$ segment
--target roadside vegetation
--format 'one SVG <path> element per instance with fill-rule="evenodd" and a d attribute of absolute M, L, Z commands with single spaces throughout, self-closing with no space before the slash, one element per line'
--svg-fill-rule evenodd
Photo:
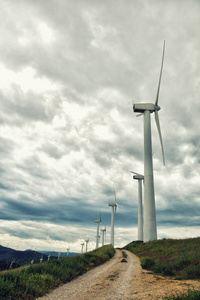
<path fill-rule="evenodd" d="M 129 250 L 140 258 L 141 264 L 142 267 L 155 273 L 164 276 L 168 276 L 173 278 L 177 280 L 184 280 L 189 279 L 200 280 L 200 238 L 192 238 L 190 239 L 177 240 L 171 239 L 166 239 L 154 241 L 146 243 L 140 242 L 133 242 L 124 247 L 124 249 Z M 165 299 L 190 299 L 194 300 L 196 299 L 200 299 L 200 291 L 195 291 L 189 290 L 187 294 L 171 296 Z"/>
<path fill-rule="evenodd" d="M 22 300 L 30 300 L 44 295 L 51 290 L 56 287 L 60 285 L 68 282 L 91 269 L 109 260 L 114 255 L 115 251 L 112 245 L 107 245 L 98 249 L 84 254 L 71 257 L 61 258 L 59 259 L 53 258 L 49 261 L 29 266 L 25 268 L 21 268 L 12 270 L 6 272 L 0 273 L 0 299 L 15 300 L 19 299 Z"/>
<path fill-rule="evenodd" d="M 174 295 L 169 297 L 165 297 L 164 299 L 169 300 L 199 300 L 200 298 L 200 291 L 192 290 L 187 290 L 189 291 L 185 294 Z"/>

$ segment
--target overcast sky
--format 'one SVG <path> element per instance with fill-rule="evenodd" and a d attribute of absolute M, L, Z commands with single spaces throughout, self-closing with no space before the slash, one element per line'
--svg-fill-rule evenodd
<path fill-rule="evenodd" d="M 164 40 L 166 47 L 159 102 L 161 108 L 159 112 L 166 162 L 166 167 L 162 163 L 162 153 L 153 114 L 151 114 L 154 173 L 158 232 L 158 238 L 183 238 L 200 236 L 200 130 L 199 126 L 200 114 L 200 1 L 158 0 L 109 0 L 105 1 L 85 0 L 44 0 L 40 1 L 22 0 L 0 0 L 0 179 L 0 243 L 11 248 L 45 250 L 49 249 L 63 251 L 70 245 L 70 251 L 80 251 L 82 241 L 89 235 L 90 242 L 89 249 L 93 249 L 95 245 L 96 225 L 94 220 L 99 218 L 100 209 L 102 216 L 102 225 L 107 227 L 107 242 L 110 241 L 111 208 L 107 204 L 114 201 L 113 184 L 115 185 L 117 200 L 120 207 L 117 211 L 115 227 L 115 246 L 123 246 L 137 238 L 137 182 L 132 179 L 131 170 L 143 174 L 143 117 L 136 118 L 132 108 L 132 103 L 155 102 Z"/>

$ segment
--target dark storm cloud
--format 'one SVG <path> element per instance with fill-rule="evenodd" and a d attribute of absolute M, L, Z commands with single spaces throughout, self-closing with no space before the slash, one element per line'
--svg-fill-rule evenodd
<path fill-rule="evenodd" d="M 137 183 L 133 181 L 130 171 L 143 172 L 143 117 L 137 118 L 132 109 L 132 102 L 155 102 L 160 69 L 163 41 L 167 40 L 159 103 L 161 107 L 159 114 L 165 151 L 166 167 L 162 166 L 161 148 L 153 114 L 151 115 L 154 159 L 156 202 L 158 225 L 198 226 L 199 194 L 199 123 L 199 52 L 200 44 L 199 40 L 200 6 L 198 1 L 186 1 L 178 2 L 142 1 L 126 2 L 110 0 L 106 4 L 98 1 L 48 1 L 36 2 L 19 0 L 17 5 L 12 1 L 3 2 L 0 13 L 2 42 L 0 46 L 0 69 L 3 73 L 1 80 L 0 102 L 1 146 L 1 217 L 5 222 L 15 220 L 21 224 L 22 229 L 19 233 L 7 225 L 7 230 L 12 235 L 28 238 L 32 235 L 40 240 L 40 232 L 36 224 L 72 224 L 76 231 L 73 236 L 81 235 L 79 226 L 95 227 L 94 220 L 98 218 L 100 209 L 105 223 L 110 224 L 111 213 L 108 203 L 114 201 L 112 188 L 114 183 L 120 207 L 117 212 L 116 226 L 128 228 L 137 226 Z M 25 235 L 25 227 L 20 220 L 32 220 L 30 234 Z M 50 234 L 56 239 L 60 239 L 64 236 L 55 229 Z"/>

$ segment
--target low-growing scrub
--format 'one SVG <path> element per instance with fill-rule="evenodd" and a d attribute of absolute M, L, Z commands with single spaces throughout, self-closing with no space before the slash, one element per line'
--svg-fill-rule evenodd
<path fill-rule="evenodd" d="M 141 260 L 141 264 L 143 268 L 165 276 L 172 276 L 177 279 L 200 279 L 200 238 L 194 238 L 190 239 L 178 240 L 167 239 L 154 241 L 146 243 L 140 242 L 132 242 L 123 248 L 132 252 L 138 256 Z"/>
<path fill-rule="evenodd" d="M 49 291 L 59 285 L 67 282 L 86 272 L 90 269 L 99 265 L 107 261 L 114 255 L 115 251 L 112 245 L 107 245 L 96 250 L 80 255 L 72 257 L 62 258 L 58 259 L 54 258 L 47 262 L 41 263 L 36 265 L 32 265 L 26 268 L 21 269 L 17 269 L 1 274 L 0 272 L 0 299 L 12 300 L 16 299 L 25 300 L 30 300 L 45 295 Z"/>
<path fill-rule="evenodd" d="M 167 300 L 199 300 L 200 298 L 200 291 L 192 290 L 188 290 L 188 292 L 184 294 L 170 295 L 172 296 L 166 297 L 164 298 Z"/>
<path fill-rule="evenodd" d="M 127 258 L 127 254 L 123 251 L 122 252 L 123 258 Z"/>

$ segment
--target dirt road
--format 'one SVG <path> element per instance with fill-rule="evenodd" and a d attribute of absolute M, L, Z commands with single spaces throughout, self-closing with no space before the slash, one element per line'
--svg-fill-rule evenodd
<path fill-rule="evenodd" d="M 200 289 L 200 282 L 190 280 L 184 281 L 177 281 L 153 275 L 141 268 L 139 258 L 128 251 L 125 251 L 127 255 L 126 262 L 121 262 L 123 258 L 121 250 L 116 250 L 116 254 L 111 260 L 100 266 L 86 273 L 74 280 L 54 290 L 54 291 L 47 295 L 37 299 L 44 300 L 61 300 L 65 299 L 70 300 L 91 300 L 106 299 L 127 300 L 136 299 L 140 300 L 143 299 L 164 299 L 164 297 L 179 292 L 186 291 L 190 288 Z"/>

